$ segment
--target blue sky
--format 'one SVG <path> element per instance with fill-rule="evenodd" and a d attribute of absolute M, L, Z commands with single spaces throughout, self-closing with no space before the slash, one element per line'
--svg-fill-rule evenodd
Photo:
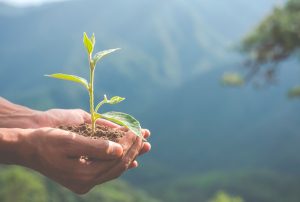
<path fill-rule="evenodd" d="M 64 0 L 0 0 L 0 2 L 5 2 L 15 6 L 29 6 L 40 5 L 44 3 L 55 2 L 62 1 L 66 1 Z"/>

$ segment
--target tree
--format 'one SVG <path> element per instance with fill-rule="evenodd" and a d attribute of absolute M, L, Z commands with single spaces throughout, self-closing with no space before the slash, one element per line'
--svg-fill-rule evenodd
<path fill-rule="evenodd" d="M 245 65 L 249 70 L 245 80 L 248 81 L 254 76 L 261 75 L 269 82 L 273 82 L 275 73 L 279 63 L 298 53 L 300 46 L 300 0 L 288 0 L 286 4 L 280 7 L 275 7 L 270 15 L 265 18 L 253 32 L 249 33 L 242 42 L 241 47 L 242 52 L 247 55 L 247 59 Z"/>

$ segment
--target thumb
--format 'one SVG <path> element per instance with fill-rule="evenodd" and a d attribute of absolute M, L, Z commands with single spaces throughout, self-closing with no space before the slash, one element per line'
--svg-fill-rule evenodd
<path fill-rule="evenodd" d="M 74 146 L 77 148 L 74 148 L 73 154 L 77 157 L 84 156 L 88 156 L 89 158 L 103 160 L 109 160 L 116 159 L 121 157 L 123 153 L 123 149 L 121 145 L 117 143 L 108 140 L 100 139 L 93 139 L 86 137 L 81 136 L 76 134 L 75 138 L 73 135 Z"/>

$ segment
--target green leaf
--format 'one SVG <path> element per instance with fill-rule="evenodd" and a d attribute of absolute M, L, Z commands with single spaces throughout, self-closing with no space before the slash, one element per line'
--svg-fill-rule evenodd
<path fill-rule="evenodd" d="M 79 83 L 83 85 L 86 89 L 89 89 L 89 85 L 86 79 L 73 75 L 59 73 L 55 73 L 57 74 L 45 75 L 46 76 L 58 79 L 67 80 Z"/>
<path fill-rule="evenodd" d="M 93 50 L 94 46 L 93 43 L 88 37 L 86 33 L 87 32 L 84 32 L 83 37 L 83 42 L 86 49 L 89 55 L 90 54 L 94 51 Z"/>
<path fill-rule="evenodd" d="M 125 98 L 117 96 L 112 97 L 109 101 L 106 96 L 107 95 L 104 95 L 104 99 L 100 102 L 98 103 L 95 109 L 95 112 L 98 112 L 99 108 L 104 104 L 112 104 L 110 105 L 118 104 L 118 103 L 123 101 L 124 99 L 125 101 Z"/>
<path fill-rule="evenodd" d="M 109 104 L 116 104 L 122 102 L 124 99 L 125 101 L 125 98 L 117 96 L 112 97 L 109 101 L 108 99 L 107 102 Z"/>
<path fill-rule="evenodd" d="M 95 34 L 93 33 L 90 39 L 94 48 L 95 45 Z"/>
<path fill-rule="evenodd" d="M 118 50 L 120 50 L 120 48 L 116 48 L 114 49 L 110 49 L 99 52 L 94 55 L 93 61 L 95 65 L 96 65 L 99 60 L 105 56 L 109 54 Z"/>
<path fill-rule="evenodd" d="M 138 121 L 133 117 L 131 115 L 120 112 L 109 112 L 101 114 L 101 117 L 108 120 L 113 122 L 119 125 L 124 126 L 131 130 L 133 133 L 140 137 L 142 137 L 141 127 L 139 121 Z"/>
<path fill-rule="evenodd" d="M 98 112 L 99 108 L 104 104 L 116 104 L 124 100 L 125 100 L 125 98 L 117 96 L 112 97 L 109 101 L 106 96 L 107 95 L 104 95 L 104 99 L 100 102 L 98 103 L 95 109 L 95 112 Z"/>

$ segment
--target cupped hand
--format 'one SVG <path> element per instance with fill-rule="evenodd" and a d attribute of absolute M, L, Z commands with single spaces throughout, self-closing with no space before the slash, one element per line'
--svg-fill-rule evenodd
<path fill-rule="evenodd" d="M 90 123 L 91 118 L 89 113 L 81 109 L 50 109 L 50 110 L 43 112 L 41 112 L 38 116 L 39 127 L 52 127 L 54 128 L 63 125 L 79 125 L 85 123 Z"/>
<path fill-rule="evenodd" d="M 45 175 L 76 193 L 83 194 L 87 192 L 95 186 L 118 177 L 131 166 L 135 159 L 143 148 L 142 139 L 129 131 L 121 140 L 121 145 L 107 140 L 99 139 L 92 139 L 59 129 L 49 128 L 39 128 L 41 129 L 30 130 L 29 134 L 25 136 L 24 141 L 22 145 L 23 165 L 33 169 Z"/>
<path fill-rule="evenodd" d="M 90 123 L 91 121 L 90 114 L 85 111 L 81 109 L 52 109 L 42 113 L 40 116 L 41 117 L 39 122 L 41 127 L 57 127 L 61 125 L 79 125 L 85 123 Z M 127 129 L 109 121 L 102 119 L 98 119 L 96 123 L 100 125 L 102 125 L 113 128 L 117 128 L 122 130 L 124 131 L 128 131 Z M 150 143 L 145 141 L 139 155 L 141 155 L 150 151 L 151 147 Z M 146 129 L 142 129 L 142 133 L 145 139 L 147 139 L 150 135 L 150 131 Z M 134 168 L 138 166 L 138 164 L 135 160 L 130 167 L 130 168 Z"/>
<path fill-rule="evenodd" d="M 133 133 L 126 128 L 118 125 L 114 123 L 104 119 L 98 119 L 97 122 L 97 124 L 102 125 L 113 128 L 116 128 L 121 130 L 132 135 L 134 135 Z M 145 142 L 142 143 L 142 147 L 139 153 L 139 155 L 145 154 L 151 150 L 151 144 L 148 142 L 143 141 Z M 145 140 L 150 137 L 150 131 L 147 129 L 142 129 L 142 134 Z M 134 168 L 138 167 L 138 163 L 135 159 L 129 167 L 130 168 Z M 124 137 L 118 142 L 123 146 L 123 148 L 127 146 L 125 145 L 122 139 L 124 139 Z M 128 134 L 124 135 L 127 136 Z"/>

